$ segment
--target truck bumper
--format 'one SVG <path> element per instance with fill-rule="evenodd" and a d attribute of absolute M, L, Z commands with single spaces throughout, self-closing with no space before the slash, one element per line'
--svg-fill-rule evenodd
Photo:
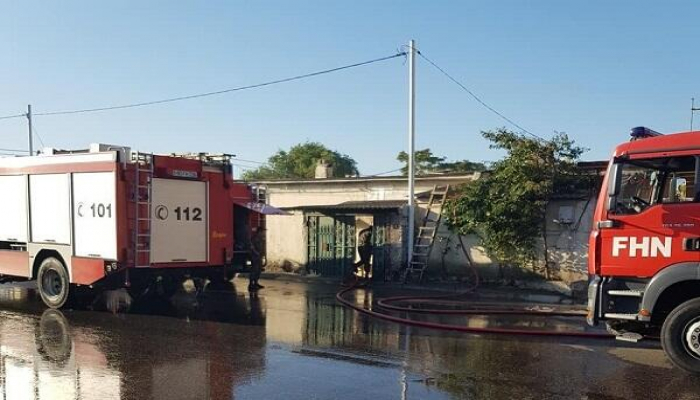
<path fill-rule="evenodd" d="M 594 326 L 598 325 L 600 313 L 601 307 L 600 309 L 601 286 L 602 278 L 597 275 L 591 275 L 589 279 L 588 292 L 587 321 L 589 325 Z"/>

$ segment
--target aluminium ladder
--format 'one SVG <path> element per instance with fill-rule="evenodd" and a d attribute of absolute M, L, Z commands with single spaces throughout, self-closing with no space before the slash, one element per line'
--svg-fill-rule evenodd
<path fill-rule="evenodd" d="M 151 258 L 152 203 L 152 183 L 154 170 L 153 159 L 153 154 L 137 152 L 132 154 L 132 160 L 134 163 L 133 200 L 134 208 L 134 224 L 133 232 L 134 254 L 134 267 L 140 267 L 150 266 Z"/>
<path fill-rule="evenodd" d="M 449 185 L 440 186 L 435 185 L 432 191 L 426 208 L 426 212 L 414 241 L 412 256 L 407 267 L 404 271 L 403 282 L 406 283 L 414 273 L 418 273 L 420 282 L 422 281 L 424 273 L 428 266 L 429 259 L 433 248 L 440 224 L 443 210 L 449 190 Z"/>

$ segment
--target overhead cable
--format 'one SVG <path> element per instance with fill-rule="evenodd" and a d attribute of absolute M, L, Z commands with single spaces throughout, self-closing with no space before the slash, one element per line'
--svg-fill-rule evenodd
<path fill-rule="evenodd" d="M 138 107 L 174 102 L 217 95 L 279 84 L 313 77 L 367 65 L 405 56 L 406 52 L 400 52 L 392 55 L 370 60 L 319 71 L 261 83 L 202 93 L 164 99 L 121 105 L 71 110 L 66 110 L 38 113 L 32 115 L 41 116 L 60 115 L 97 112 Z M 16 116 L 7 116 L 10 118 Z"/>
<path fill-rule="evenodd" d="M 42 147 L 46 147 L 46 146 L 43 140 L 36 127 L 36 123 L 37 122 L 33 121 L 32 126 L 32 132 L 38 139 Z"/>
<path fill-rule="evenodd" d="M 19 114 L 3 116 L 0 116 L 0 120 L 16 118 L 22 117 L 26 117 L 28 115 L 25 113 L 23 114 Z"/>
<path fill-rule="evenodd" d="M 28 153 L 28 150 L 10 149 L 4 148 L 0 148 L 0 151 L 5 152 L 9 152 L 24 153 Z"/>
<path fill-rule="evenodd" d="M 540 136 L 535 134 L 524 128 L 522 126 L 484 102 L 481 98 L 459 81 L 426 56 L 420 51 L 416 49 L 416 53 L 458 86 L 466 92 L 480 104 L 490 111 L 504 120 L 524 133 L 543 141 L 548 141 Z"/>
<path fill-rule="evenodd" d="M 233 160 L 238 161 L 251 163 L 255 164 L 264 165 L 268 164 L 268 162 L 264 162 L 251 160 L 243 159 L 236 157 L 234 157 Z"/>
<path fill-rule="evenodd" d="M 374 177 L 388 174 L 401 171 L 404 168 L 397 168 L 399 169 L 395 169 L 383 172 L 373 174 L 369 175 L 361 176 L 364 177 Z"/>

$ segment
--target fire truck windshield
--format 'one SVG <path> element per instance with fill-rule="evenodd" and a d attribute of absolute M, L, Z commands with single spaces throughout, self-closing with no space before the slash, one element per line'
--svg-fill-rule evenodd
<path fill-rule="evenodd" d="M 614 214 L 636 214 L 655 204 L 665 203 L 691 202 L 696 200 L 695 191 L 695 181 L 696 157 L 692 156 L 674 157 L 643 160 L 621 161 L 620 188 L 614 208 Z"/>

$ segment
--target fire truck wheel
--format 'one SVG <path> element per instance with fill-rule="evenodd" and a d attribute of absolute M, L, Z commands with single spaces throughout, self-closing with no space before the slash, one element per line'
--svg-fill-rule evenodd
<path fill-rule="evenodd" d="M 675 308 L 668 316 L 664 322 L 661 333 L 661 340 L 663 349 L 671 361 L 678 367 L 688 372 L 695 374 L 700 374 L 700 298 L 696 298 L 688 301 Z"/>
<path fill-rule="evenodd" d="M 46 305 L 51 308 L 56 309 L 60 308 L 65 305 L 69 297 L 70 282 L 67 270 L 61 261 L 53 257 L 49 257 L 42 262 L 39 268 L 37 276 L 37 283 L 41 298 Z"/>

